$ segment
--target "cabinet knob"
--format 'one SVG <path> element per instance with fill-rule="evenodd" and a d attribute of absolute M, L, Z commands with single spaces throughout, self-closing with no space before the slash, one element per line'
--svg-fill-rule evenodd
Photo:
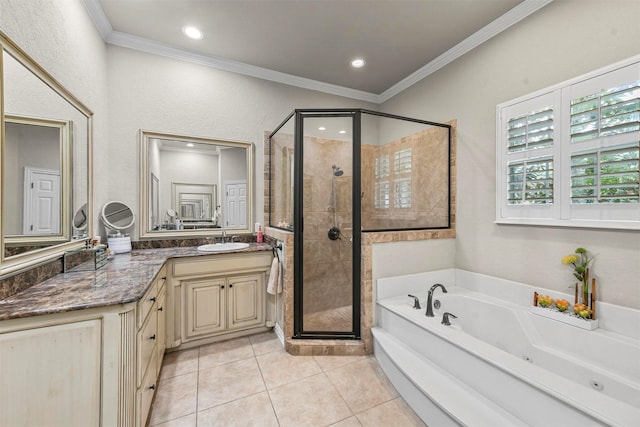
<path fill-rule="evenodd" d="M 155 302 L 156 301 L 156 297 L 152 297 L 149 299 L 151 302 Z"/>
<path fill-rule="evenodd" d="M 230 288 L 232 288 L 234 286 L 230 284 L 229 287 Z"/>
<path fill-rule="evenodd" d="M 148 387 L 148 389 L 153 390 L 155 390 L 156 386 L 155 388 L 155 384 L 152 384 L 152 385 Z"/>
<path fill-rule="evenodd" d="M 159 307 L 158 310 L 159 311 L 163 311 L 163 307 Z"/>
<path fill-rule="evenodd" d="M 163 280 L 166 280 L 167 277 L 165 276 L 160 278 Z"/>
<path fill-rule="evenodd" d="M 149 337 L 150 340 L 155 340 L 156 339 L 156 335 L 155 334 Z"/>
<path fill-rule="evenodd" d="M 220 289 L 224 289 L 224 285 L 220 287 L 222 288 Z"/>

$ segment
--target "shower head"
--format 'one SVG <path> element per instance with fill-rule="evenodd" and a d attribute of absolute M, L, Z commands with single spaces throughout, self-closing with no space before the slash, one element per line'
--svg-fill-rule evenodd
<path fill-rule="evenodd" d="M 338 177 L 343 175 L 344 171 L 342 171 L 340 167 L 339 167 L 334 164 L 332 167 L 334 176 Z"/>

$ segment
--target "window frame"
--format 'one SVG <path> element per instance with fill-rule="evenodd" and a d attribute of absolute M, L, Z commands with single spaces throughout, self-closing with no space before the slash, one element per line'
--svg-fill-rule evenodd
<path fill-rule="evenodd" d="M 640 130 L 609 136 L 600 136 L 585 141 L 571 142 L 571 115 L 570 106 L 573 99 L 613 87 L 640 80 L 640 54 L 575 78 L 497 105 L 496 110 L 496 224 L 509 224 L 640 230 L 640 202 L 624 203 L 593 203 L 589 204 L 571 203 L 571 158 L 579 153 L 591 151 L 602 152 L 622 147 L 640 147 Z M 508 203 L 509 188 L 508 177 L 509 165 L 518 162 L 529 162 L 549 156 L 553 159 L 553 202 L 545 205 Z M 546 147 L 509 152 L 509 121 L 543 108 L 552 104 L 553 112 L 553 145 Z"/>

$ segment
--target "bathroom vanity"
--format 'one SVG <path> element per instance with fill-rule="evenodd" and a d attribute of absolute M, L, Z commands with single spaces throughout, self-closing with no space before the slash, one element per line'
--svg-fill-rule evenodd
<path fill-rule="evenodd" d="M 117 255 L 101 270 L 61 274 L 0 302 L 0 425 L 22 425 L 145 426 L 166 348 L 199 344 L 205 340 L 223 339 L 266 329 L 266 283 L 272 258 L 271 245 L 251 244 L 249 248 L 230 253 L 203 254 L 194 247 L 142 250 Z"/>

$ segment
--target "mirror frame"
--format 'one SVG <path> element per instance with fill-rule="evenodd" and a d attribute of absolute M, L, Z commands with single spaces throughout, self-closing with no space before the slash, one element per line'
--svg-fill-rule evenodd
<path fill-rule="evenodd" d="M 3 218 L 5 214 L 4 197 L 4 179 L 0 186 L 0 280 L 26 270 L 49 262 L 64 255 L 65 251 L 84 247 L 87 239 L 93 235 L 92 206 L 93 188 L 92 141 L 93 131 L 92 124 L 93 112 L 89 109 L 13 41 L 0 30 L 0 50 L 5 51 L 46 85 L 83 115 L 87 121 L 87 214 L 89 219 L 86 232 L 86 237 L 74 240 L 70 233 L 72 213 L 71 202 L 62 196 L 62 205 L 69 207 L 63 208 L 62 217 L 62 229 L 68 233 L 68 239 L 56 244 L 9 257 L 5 257 L 5 242 Z M 3 59 L 0 55 L 0 167 L 4 170 L 5 129 L 4 78 Z M 72 181 L 72 171 L 67 178 Z M 72 161 L 72 155 L 69 151 L 69 160 Z M 70 195 L 66 194 L 67 199 Z M 51 241 L 56 239 L 47 239 Z"/>
<path fill-rule="evenodd" d="M 146 240 L 163 239 L 185 239 L 209 236 L 221 236 L 223 231 L 240 234 L 252 232 L 255 214 L 254 210 L 255 188 L 254 184 L 255 180 L 254 161 L 255 152 L 254 144 L 250 142 L 236 141 L 168 133 L 159 132 L 141 129 L 139 133 L 140 141 L 140 150 L 139 154 L 140 162 L 139 178 L 140 182 L 140 194 L 139 237 Z M 212 229 L 151 230 L 151 224 L 149 224 L 151 192 L 149 162 L 148 153 L 151 139 L 169 139 L 195 143 L 219 145 L 237 148 L 242 148 L 246 150 L 247 188 L 247 223 L 245 228 L 227 228 L 223 227 Z"/>

